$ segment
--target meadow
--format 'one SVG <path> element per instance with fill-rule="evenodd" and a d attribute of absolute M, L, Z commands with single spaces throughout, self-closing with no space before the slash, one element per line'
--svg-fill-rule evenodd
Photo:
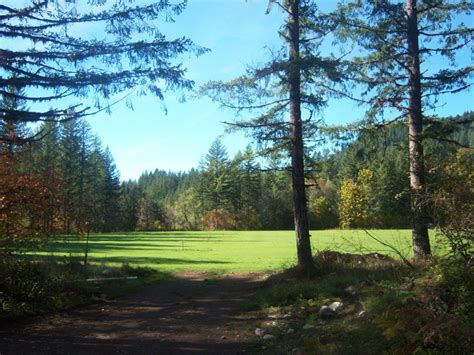
<path fill-rule="evenodd" d="M 294 265 L 296 258 L 294 231 L 221 231 L 207 232 L 145 232 L 98 234 L 90 234 L 88 244 L 88 259 L 89 263 L 116 266 L 127 264 L 131 266 L 150 267 L 166 272 L 184 271 L 188 270 L 218 272 L 254 272 L 279 270 Z M 348 253 L 364 253 L 375 252 L 399 258 L 394 251 L 374 240 L 361 230 L 325 230 L 312 232 L 311 236 L 313 252 L 324 250 L 331 250 Z M 83 260 L 86 248 L 86 239 L 73 236 L 63 236 L 51 241 L 33 255 L 34 259 L 72 257 Z M 373 236 L 397 249 L 405 257 L 411 257 L 411 230 L 370 230 Z M 434 249 L 439 251 L 432 234 Z"/>

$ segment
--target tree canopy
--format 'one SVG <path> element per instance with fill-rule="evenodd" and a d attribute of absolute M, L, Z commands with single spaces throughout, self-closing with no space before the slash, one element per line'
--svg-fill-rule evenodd
<path fill-rule="evenodd" d="M 27 122 L 54 120 L 59 121 L 93 114 L 98 111 L 110 107 L 111 99 L 117 100 L 116 94 L 123 93 L 129 94 L 133 89 L 138 94 L 152 94 L 162 100 L 167 90 L 190 89 L 194 82 L 184 76 L 186 71 L 178 59 L 187 53 L 199 55 L 206 51 L 185 37 L 167 39 L 159 28 L 160 23 L 171 20 L 185 8 L 186 2 L 173 2 L 166 0 L 142 2 L 113 0 L 78 3 L 65 0 L 31 0 L 25 2 L 9 1 L 0 3 L 0 94 L 4 100 L 18 99 L 24 101 L 24 108 L 12 109 L 4 106 L 0 108 L 0 117 L 8 115 L 18 121 Z"/>

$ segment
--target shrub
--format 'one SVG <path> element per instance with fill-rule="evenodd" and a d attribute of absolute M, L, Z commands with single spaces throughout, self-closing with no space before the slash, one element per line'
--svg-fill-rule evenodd
<path fill-rule="evenodd" d="M 12 316 L 17 316 L 35 313 L 41 309 L 48 308 L 56 291 L 56 286 L 37 265 L 23 260 L 19 260 L 9 257 L 4 257 L 0 262 L 0 319 Z"/>

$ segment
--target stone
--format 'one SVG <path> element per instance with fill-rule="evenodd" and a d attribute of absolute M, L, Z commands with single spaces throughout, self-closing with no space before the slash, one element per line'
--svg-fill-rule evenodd
<path fill-rule="evenodd" d="M 295 332 L 296 331 L 292 328 L 288 328 L 286 332 L 287 334 L 291 334 Z"/>
<path fill-rule="evenodd" d="M 332 311 L 336 312 L 336 313 L 341 311 L 342 310 L 344 306 L 342 302 L 337 301 L 330 303 L 329 307 Z"/>
<path fill-rule="evenodd" d="M 356 291 L 354 287 L 353 286 L 349 286 L 344 289 L 345 293 L 349 295 L 354 296 L 356 295 Z"/>
<path fill-rule="evenodd" d="M 306 330 L 315 329 L 315 326 L 311 324 L 307 324 L 303 326 L 303 329 Z"/>
<path fill-rule="evenodd" d="M 266 334 L 263 336 L 263 340 L 268 340 L 266 341 L 270 340 L 272 340 L 276 337 L 275 336 L 270 334 Z"/>
<path fill-rule="evenodd" d="M 266 333 L 266 331 L 264 329 L 260 328 L 256 328 L 255 331 L 255 335 L 261 337 L 263 337 Z"/>
<path fill-rule="evenodd" d="M 334 310 L 333 310 L 329 307 L 325 305 L 321 307 L 319 311 L 319 316 L 322 318 L 330 318 L 335 316 L 336 314 Z"/>
<path fill-rule="evenodd" d="M 360 311 L 357 315 L 357 318 L 362 318 L 366 316 L 367 312 L 366 310 L 364 310 Z"/>

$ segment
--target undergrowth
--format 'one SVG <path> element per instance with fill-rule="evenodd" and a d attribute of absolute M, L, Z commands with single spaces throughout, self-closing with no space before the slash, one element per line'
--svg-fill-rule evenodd
<path fill-rule="evenodd" d="M 167 278 L 167 274 L 159 273 L 155 270 L 146 268 L 134 268 L 125 264 L 118 268 L 111 268 L 104 265 L 85 266 L 71 258 L 65 258 L 60 261 L 56 259 L 42 262 L 34 262 L 18 257 L 7 255 L 1 255 L 0 260 L 0 322 L 26 316 L 36 315 L 68 309 L 79 305 L 122 295 L 146 284 Z M 128 276 L 135 276 L 137 279 L 127 280 Z"/>
<path fill-rule="evenodd" d="M 347 254 L 326 251 L 318 253 L 314 258 L 317 269 L 316 274 L 311 277 L 301 276 L 297 269 L 290 269 L 271 278 L 265 288 L 258 293 L 254 299 L 247 304 L 247 309 L 261 309 L 268 313 L 275 312 L 290 315 L 274 332 L 276 336 L 273 351 L 288 353 L 313 353 L 336 354 L 343 353 L 366 354 L 398 353 L 403 354 L 420 353 L 441 354 L 452 353 L 461 354 L 473 352 L 473 320 L 474 280 L 472 266 L 461 259 L 437 259 L 428 264 L 409 267 L 401 262 L 378 254 L 361 255 Z M 322 305 L 327 305 L 335 301 L 343 302 L 345 308 L 331 319 L 320 319 L 318 312 Z M 287 328 L 297 329 L 295 333 L 285 333 Z"/>

